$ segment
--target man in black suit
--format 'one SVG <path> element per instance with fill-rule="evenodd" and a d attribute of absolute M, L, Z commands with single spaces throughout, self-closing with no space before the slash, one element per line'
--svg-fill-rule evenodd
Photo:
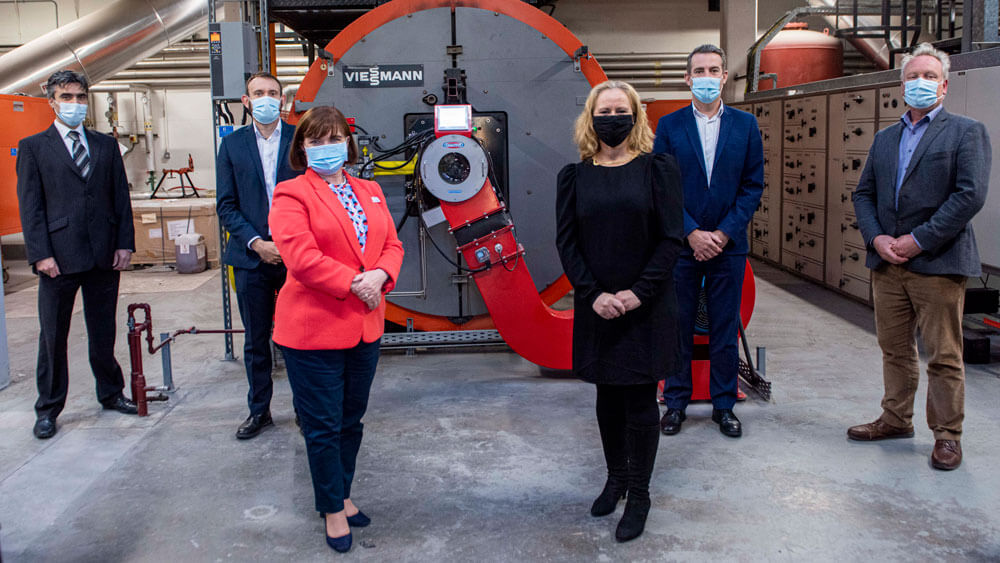
<path fill-rule="evenodd" d="M 19 141 L 16 164 L 18 201 L 28 260 L 39 277 L 39 314 L 40 332 L 37 371 L 38 400 L 35 405 L 37 419 L 33 431 L 38 439 L 50 438 L 57 432 L 56 419 L 65 405 L 68 386 L 67 342 L 76 291 L 82 289 L 91 368 L 96 379 L 97 398 L 104 408 L 136 415 L 136 405 L 123 396 L 124 377 L 114 355 L 116 311 L 120 271 L 128 267 L 134 247 L 134 232 L 128 184 L 118 144 L 113 138 L 84 128 L 82 122 L 87 113 L 88 83 L 83 75 L 64 69 L 53 74 L 47 81 L 47 98 L 57 117 L 52 127 Z"/>
<path fill-rule="evenodd" d="M 271 241 L 268 216 L 275 185 L 300 174 L 289 166 L 288 149 L 294 134 L 294 127 L 280 120 L 280 109 L 285 102 L 280 81 L 270 73 L 262 72 L 250 77 L 242 101 L 253 117 L 253 126 L 240 128 L 222 140 L 217 159 L 217 212 L 229 236 L 223 258 L 224 262 L 233 267 L 237 300 L 245 332 L 244 359 L 249 385 L 248 400 L 249 416 L 238 428 L 236 438 L 251 439 L 272 423 L 270 411 L 273 384 L 271 376 L 272 358 L 270 345 L 276 293 L 284 283 L 286 272 L 275 244 Z"/>

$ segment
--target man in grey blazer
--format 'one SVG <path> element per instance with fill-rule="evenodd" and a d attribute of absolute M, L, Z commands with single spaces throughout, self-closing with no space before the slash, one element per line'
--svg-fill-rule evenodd
<path fill-rule="evenodd" d="M 992 148 L 984 125 L 970 118 L 947 113 L 941 104 L 947 92 L 949 56 L 923 43 L 902 60 L 903 96 L 909 108 L 897 123 L 877 133 L 853 199 L 859 226 L 868 249 L 866 266 L 871 267 L 877 337 L 883 353 L 884 392 L 881 417 L 874 422 L 849 428 L 850 439 L 866 441 L 913 437 L 913 404 L 920 375 L 915 332 L 918 328 L 928 357 L 927 420 L 936 440 L 931 459 L 933 467 L 944 470 L 956 469 L 963 458 L 960 443 L 964 413 L 964 367 L 962 351 L 962 320 L 966 278 L 981 275 L 981 264 L 970 220 L 983 207 L 987 193 Z"/>

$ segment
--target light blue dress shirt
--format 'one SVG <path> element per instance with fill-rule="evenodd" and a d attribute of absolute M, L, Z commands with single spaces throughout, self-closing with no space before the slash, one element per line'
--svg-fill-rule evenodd
<path fill-rule="evenodd" d="M 900 139 L 898 157 L 897 175 L 895 188 L 894 207 L 898 210 L 898 201 L 902 183 L 914 152 L 923 136 L 929 127 L 930 122 L 938 115 L 943 108 L 943 104 L 939 106 L 920 119 L 916 124 L 912 123 L 908 110 L 900 117 L 904 127 Z M 914 236 L 914 241 L 922 247 Z"/>

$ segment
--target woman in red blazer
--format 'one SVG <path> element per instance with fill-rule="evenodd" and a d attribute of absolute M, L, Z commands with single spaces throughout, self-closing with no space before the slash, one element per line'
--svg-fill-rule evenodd
<path fill-rule="evenodd" d="M 318 107 L 308 111 L 299 122 L 288 154 L 293 168 L 309 168 L 303 175 L 276 185 L 269 220 L 273 239 L 288 270 L 287 280 L 277 299 L 273 339 L 282 351 L 307 447 L 317 510 L 325 515 L 327 543 L 340 553 L 351 549 L 351 527 L 367 526 L 371 520 L 349 500 L 370 388 L 379 356 L 379 344 L 384 328 L 385 294 L 392 289 L 402 263 L 403 250 L 379 184 L 345 175 L 342 165 L 356 161 L 357 149 L 345 117 L 333 107 Z"/>

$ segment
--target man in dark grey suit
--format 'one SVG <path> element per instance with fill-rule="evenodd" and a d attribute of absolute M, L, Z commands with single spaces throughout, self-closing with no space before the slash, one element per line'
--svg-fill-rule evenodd
<path fill-rule="evenodd" d="M 56 419 L 64 407 L 68 388 L 67 340 L 76 292 L 82 289 L 91 368 L 96 379 L 97 397 L 103 406 L 129 415 L 138 412 L 134 403 L 123 396 L 124 380 L 121 368 L 114 356 L 116 311 L 120 271 L 128 267 L 134 247 L 134 232 L 128 186 L 119 146 L 113 138 L 84 128 L 82 123 L 87 111 L 87 79 L 80 74 L 67 70 L 55 72 L 46 83 L 49 102 L 58 119 L 45 131 L 20 140 L 17 151 L 17 192 L 28 261 L 39 276 L 39 312 L 40 334 L 36 377 L 39 396 L 35 406 L 37 420 L 33 430 L 36 437 L 43 440 L 56 434 Z"/>
<path fill-rule="evenodd" d="M 918 328 L 928 357 L 927 420 L 936 440 L 931 459 L 933 468 L 954 470 L 962 461 L 960 441 L 964 416 L 964 367 L 962 351 L 962 319 L 966 278 L 981 275 L 981 264 L 970 220 L 985 205 L 992 152 L 987 131 L 979 121 L 946 112 L 941 104 L 947 92 L 949 56 L 923 43 L 902 61 L 903 96 L 909 108 L 899 122 L 877 133 L 853 200 L 860 229 L 868 248 L 867 266 L 871 268 L 877 335 L 883 354 L 884 393 L 881 417 L 874 422 L 849 428 L 848 437 L 863 441 L 913 437 L 913 407 L 920 371 L 915 334 Z"/>

